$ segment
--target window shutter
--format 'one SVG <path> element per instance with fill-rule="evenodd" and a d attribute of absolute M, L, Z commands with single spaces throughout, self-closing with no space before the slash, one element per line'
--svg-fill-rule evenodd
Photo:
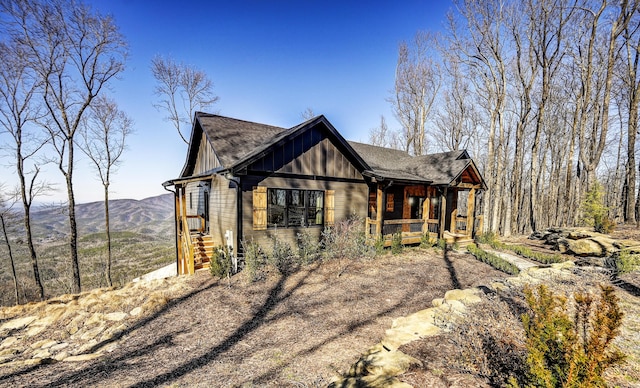
<path fill-rule="evenodd" d="M 253 230 L 267 230 L 267 187 L 262 187 L 258 186 L 253 188 Z"/>
<path fill-rule="evenodd" d="M 334 190 L 327 190 L 325 193 L 325 207 L 326 205 L 325 214 L 325 222 L 326 226 L 332 226 L 335 224 L 334 215 L 335 211 Z"/>

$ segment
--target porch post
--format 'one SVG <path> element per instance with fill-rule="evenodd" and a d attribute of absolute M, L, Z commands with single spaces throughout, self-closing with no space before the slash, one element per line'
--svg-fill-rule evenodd
<path fill-rule="evenodd" d="M 447 195 L 448 187 L 445 187 L 443 194 L 441 194 L 440 224 L 439 231 L 439 238 L 443 238 L 445 229 L 447 208 L 447 199 L 446 201 Z"/>
<path fill-rule="evenodd" d="M 429 224 L 428 224 L 430 208 L 430 199 L 427 195 L 423 203 L 422 213 L 423 223 L 423 234 L 427 234 L 430 238 L 429 231 Z"/>
<path fill-rule="evenodd" d="M 376 193 L 376 209 L 377 207 L 376 216 L 376 238 L 380 238 L 382 234 L 383 210 L 384 212 L 383 205 L 383 194 L 382 185 L 378 182 Z"/>
<path fill-rule="evenodd" d="M 182 236 L 182 225 L 180 221 L 181 214 L 180 199 L 180 193 L 181 187 L 176 185 L 175 192 L 174 200 L 175 202 L 174 206 L 175 212 L 176 249 L 177 257 L 177 274 L 182 274 L 183 258 L 182 246 L 181 242 Z"/>
<path fill-rule="evenodd" d="M 182 219 L 183 223 L 182 232 L 182 241 L 184 245 L 190 243 L 190 236 L 186 236 L 190 233 L 190 229 L 188 223 L 183 221 L 187 220 L 186 219 L 187 210 L 186 209 L 186 184 L 182 190 Z M 194 274 L 194 257 L 192 256 L 190 257 L 183 257 L 183 274 Z M 191 253 L 191 247 L 189 247 L 189 253 Z"/>
<path fill-rule="evenodd" d="M 451 213 L 450 228 L 450 232 L 453 233 L 457 233 L 457 207 L 452 209 Z"/>
<path fill-rule="evenodd" d="M 475 210 L 475 188 L 471 188 L 471 189 L 467 198 L 467 237 L 473 237 L 474 218 Z"/>

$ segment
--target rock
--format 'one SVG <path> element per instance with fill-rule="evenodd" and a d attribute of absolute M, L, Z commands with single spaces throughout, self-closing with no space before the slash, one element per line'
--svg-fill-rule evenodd
<path fill-rule="evenodd" d="M 2 364 L 3 367 L 15 367 L 30 366 L 34 366 L 39 365 L 43 363 L 43 359 L 35 358 L 31 358 L 33 359 L 21 360 L 15 361 Z"/>
<path fill-rule="evenodd" d="M 142 309 L 141 307 L 137 307 L 133 309 L 132 309 L 130 313 L 131 316 L 137 316 L 141 314 L 143 310 Z"/>
<path fill-rule="evenodd" d="M 41 318 L 34 322 L 31 326 L 42 326 L 46 327 L 54 323 L 61 317 L 64 312 L 64 308 L 59 307 L 55 309 L 46 313 L 48 314 L 42 318 Z"/>
<path fill-rule="evenodd" d="M 105 330 L 105 326 L 99 326 L 92 329 L 86 331 L 85 333 L 80 336 L 80 339 L 85 341 L 87 340 L 91 340 L 95 338 L 101 333 Z"/>
<path fill-rule="evenodd" d="M 35 316 L 25 316 L 27 317 L 17 318 L 4 323 L 0 328 L 0 330 L 18 330 L 24 328 L 39 318 Z"/>
<path fill-rule="evenodd" d="M 67 362 L 77 362 L 94 360 L 101 357 L 103 355 L 99 353 L 90 353 L 88 354 L 83 354 L 74 356 L 70 356 L 63 359 L 62 361 Z"/>
<path fill-rule="evenodd" d="M 528 239 L 535 240 L 540 240 L 544 239 L 545 235 L 545 233 L 540 231 L 534 231 L 528 238 Z"/>
<path fill-rule="evenodd" d="M 578 229 L 580 230 L 576 230 L 569 232 L 566 238 L 573 240 L 577 240 L 587 238 L 595 237 L 599 236 L 603 236 L 603 235 L 594 231 L 590 231 L 582 229 Z"/>
<path fill-rule="evenodd" d="M 52 352 L 56 352 L 66 348 L 70 345 L 66 342 L 62 342 L 52 346 L 50 349 Z"/>
<path fill-rule="evenodd" d="M 128 316 L 128 314 L 124 312 L 112 312 L 114 313 L 109 313 L 104 316 L 106 320 L 113 321 L 121 321 L 127 318 Z"/>
<path fill-rule="evenodd" d="M 39 349 L 34 352 L 32 358 L 46 359 L 51 357 L 51 353 L 50 353 L 49 349 Z"/>
<path fill-rule="evenodd" d="M 67 329 L 68 334 L 73 336 L 75 334 L 80 330 L 76 324 L 69 324 L 66 329 Z"/>
<path fill-rule="evenodd" d="M 26 333 L 26 336 L 29 337 L 33 337 L 39 334 L 45 330 L 46 328 L 46 326 L 37 326 L 31 325 L 33 326 L 30 326 Z"/>
<path fill-rule="evenodd" d="M 596 236 L 589 238 L 589 239 L 602 246 L 602 247 L 604 251 L 605 255 L 609 256 L 619 251 L 619 249 L 615 247 L 614 242 L 615 244 L 615 240 L 607 236 L 603 235 L 598 235 L 600 236 Z"/>
<path fill-rule="evenodd" d="M 84 322 L 85 327 L 86 326 L 90 326 L 90 325 L 102 323 L 105 319 L 105 315 L 101 313 L 94 313 L 91 317 Z"/>
<path fill-rule="evenodd" d="M 616 240 L 617 248 L 621 249 L 625 248 L 640 247 L 640 241 L 628 239 L 623 239 L 619 240 Z"/>
<path fill-rule="evenodd" d="M 17 342 L 18 338 L 13 336 L 12 336 L 5 338 L 0 344 L 0 349 L 8 347 L 12 345 L 16 342 Z"/>
<path fill-rule="evenodd" d="M 38 341 L 32 344 L 30 348 L 37 349 L 45 349 L 57 344 L 57 341 L 48 339 L 43 339 L 45 340 Z"/>
<path fill-rule="evenodd" d="M 403 373 L 413 365 L 423 365 L 420 361 L 399 351 L 389 351 L 381 344 L 377 344 L 371 348 L 364 354 L 360 358 L 350 369 L 348 375 L 353 377 L 360 376 L 385 376 L 392 377 Z"/>
<path fill-rule="evenodd" d="M 55 355 L 53 358 L 58 361 L 62 361 L 68 357 L 70 356 L 68 352 L 64 351 Z"/>
<path fill-rule="evenodd" d="M 558 245 L 560 252 L 563 252 L 563 249 L 567 249 L 564 252 L 573 254 L 579 256 L 596 256 L 601 257 L 605 255 L 606 251 L 601 244 L 599 244 L 591 239 L 572 240 L 566 239 L 558 240 Z"/>
<path fill-rule="evenodd" d="M 20 352 L 18 351 L 20 350 L 13 348 L 8 348 L 1 351 L 0 352 L 0 356 L 14 355 Z"/>
<path fill-rule="evenodd" d="M 568 260 L 566 261 L 557 263 L 553 263 L 551 264 L 551 268 L 558 270 L 561 270 L 570 269 L 574 267 L 575 267 L 575 265 L 573 261 Z"/>
<path fill-rule="evenodd" d="M 550 245 L 555 245 L 559 239 L 563 238 L 563 236 L 561 234 L 557 233 L 551 233 L 547 235 L 546 234 L 544 241 L 545 244 Z"/>
<path fill-rule="evenodd" d="M 456 289 L 450 290 L 445 293 L 444 299 L 448 301 L 454 300 L 459 301 L 466 304 L 472 304 L 480 302 L 482 298 L 476 294 L 480 291 L 476 289 L 467 289 L 463 290 Z"/>
<path fill-rule="evenodd" d="M 80 355 L 85 353 L 89 351 L 95 347 L 98 343 L 97 339 L 93 339 L 78 348 L 74 353 L 76 355 Z"/>

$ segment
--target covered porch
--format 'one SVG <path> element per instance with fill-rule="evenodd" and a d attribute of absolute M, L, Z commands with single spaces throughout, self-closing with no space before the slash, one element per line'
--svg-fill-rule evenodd
<path fill-rule="evenodd" d="M 434 186 L 427 184 L 400 184 L 387 182 L 377 184 L 370 189 L 369 213 L 366 219 L 365 233 L 368 239 L 383 239 L 385 246 L 390 246 L 394 235 L 400 233 L 403 244 L 413 244 L 420 243 L 425 238 L 432 240 L 438 240 L 443 239 L 449 243 L 463 243 L 472 241 L 476 231 L 482 231 L 483 216 L 475 213 L 476 194 L 483 188 L 480 183 L 461 183 L 449 186 Z"/>

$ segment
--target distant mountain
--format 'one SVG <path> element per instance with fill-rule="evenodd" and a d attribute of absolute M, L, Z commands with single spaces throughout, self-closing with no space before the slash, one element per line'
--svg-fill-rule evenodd
<path fill-rule="evenodd" d="M 154 236 L 171 236 L 174 232 L 174 203 L 172 194 L 165 194 L 140 200 L 125 199 L 111 200 L 109 204 L 110 216 L 111 231 L 131 231 Z M 32 214 L 32 222 L 37 239 L 42 242 L 57 240 L 68 234 L 68 219 L 66 206 L 42 208 Z M 76 205 L 76 214 L 79 232 L 82 235 L 104 232 L 104 202 L 100 201 Z"/>

